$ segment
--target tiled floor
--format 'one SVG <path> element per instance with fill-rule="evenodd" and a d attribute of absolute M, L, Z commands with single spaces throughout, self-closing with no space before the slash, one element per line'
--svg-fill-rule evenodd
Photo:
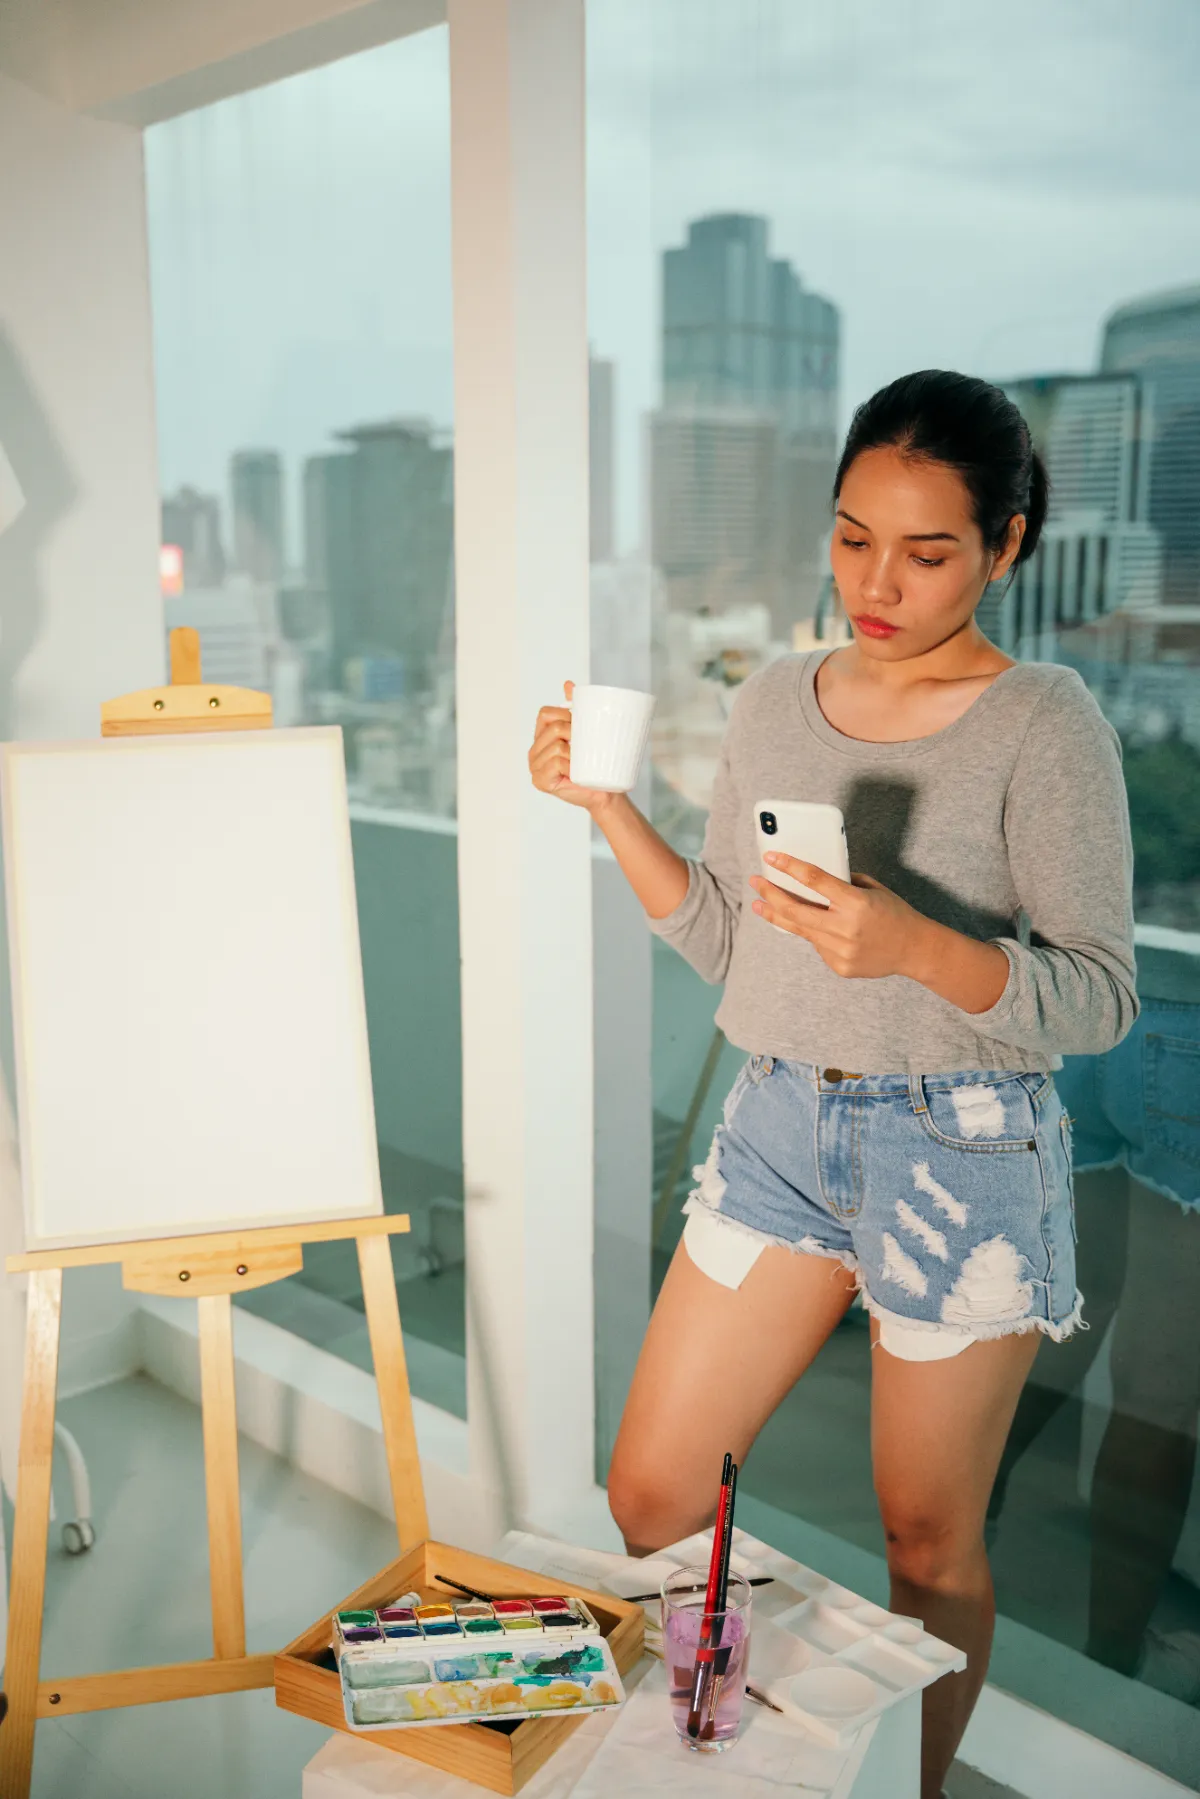
<path fill-rule="evenodd" d="M 193 1406 L 140 1377 L 84 1395 L 61 1406 L 62 1419 L 77 1434 L 90 1466 L 98 1541 L 92 1553 L 74 1561 L 63 1554 L 52 1529 L 43 1666 L 45 1674 L 93 1672 L 143 1662 L 194 1658 L 211 1653 L 207 1629 L 207 1568 L 199 1414 Z M 276 1709 L 268 1691 L 46 1721 L 38 1726 L 34 1799 L 299 1799 L 301 1770 L 327 1735 L 321 1728 Z M 252 1652 L 277 1647 L 394 1554 L 394 1535 L 385 1521 L 243 1441 L 242 1479 L 248 1645 Z M 970 1770 L 955 1767 L 949 1789 L 952 1799 L 1019 1799 Z"/>
<path fill-rule="evenodd" d="M 145 1379 L 134 1379 L 64 1403 L 62 1419 L 77 1435 L 89 1462 L 98 1539 L 92 1553 L 75 1561 L 62 1554 L 52 1529 L 43 1667 L 46 1674 L 90 1672 L 146 1662 L 190 1659 L 212 1653 L 207 1626 L 207 1568 L 202 1457 L 197 1409 Z M 270 1690 L 84 1716 L 38 1725 L 34 1799 L 299 1799 L 300 1770 L 326 1737 L 325 1730 L 276 1709 Z M 252 1653 L 276 1648 L 397 1552 L 389 1524 L 243 1441 L 242 1480 L 248 1646 Z"/>

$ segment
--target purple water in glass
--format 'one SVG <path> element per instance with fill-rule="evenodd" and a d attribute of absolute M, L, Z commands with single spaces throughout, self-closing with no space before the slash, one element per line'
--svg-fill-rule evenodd
<path fill-rule="evenodd" d="M 703 1593 L 679 1597 L 664 1589 L 664 1651 L 673 1719 L 679 1736 L 687 1747 L 710 1751 L 726 1748 L 737 1736 L 741 1722 L 748 1671 L 750 1628 L 749 1587 L 731 1576 L 728 1600 L 730 1608 L 721 1618 L 719 1647 L 731 1650 L 718 1692 L 711 1730 L 706 1729 L 716 1677 L 710 1676 L 698 1738 L 690 1738 L 687 1728 L 703 1611 Z M 744 1596 L 745 1604 L 739 1607 L 736 1601 Z"/>

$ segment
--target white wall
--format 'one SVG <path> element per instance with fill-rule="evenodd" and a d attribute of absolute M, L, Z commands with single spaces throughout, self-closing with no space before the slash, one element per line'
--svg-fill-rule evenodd
<path fill-rule="evenodd" d="M 65 739 L 98 734 L 100 700 L 163 679 L 162 611 L 157 577 L 158 502 L 141 140 L 137 130 L 81 117 L 0 74 L 0 440 L 24 497 L 24 508 L 0 538 L 0 737 Z M 112 1269 L 69 1277 L 64 1312 L 63 1385 L 77 1385 L 133 1365 L 132 1309 Z M 0 1058 L 11 1090 L 12 1072 L 6 951 L 0 969 Z M 11 1197 L 0 1191 L 0 1251 L 12 1245 Z"/>

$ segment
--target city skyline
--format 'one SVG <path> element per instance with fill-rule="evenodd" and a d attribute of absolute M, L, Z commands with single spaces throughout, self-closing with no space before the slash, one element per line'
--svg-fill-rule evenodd
<path fill-rule="evenodd" d="M 950 34 L 930 7 L 927 32 L 880 8 L 849 0 L 836 19 L 786 5 L 763 4 L 749 29 L 737 8 L 598 0 L 589 8 L 589 327 L 596 354 L 619 366 L 617 549 L 630 549 L 639 526 L 638 424 L 658 401 L 657 257 L 704 211 L 747 211 L 771 218 L 776 248 L 841 308 L 845 324 L 840 431 L 853 404 L 895 373 L 937 362 L 997 377 L 1095 368 L 1102 318 L 1123 299 L 1197 279 L 1193 245 L 1200 240 L 1200 118 L 1187 96 L 1200 45 L 1200 15 L 1151 4 L 1130 16 L 1066 1 L 1047 14 L 1030 0 L 1014 0 L 1002 34 L 982 9 L 967 8 Z M 275 443 L 294 467 L 340 424 L 407 412 L 452 424 L 448 71 L 443 27 L 150 128 L 146 142 L 164 488 L 216 488 L 235 444 Z"/>

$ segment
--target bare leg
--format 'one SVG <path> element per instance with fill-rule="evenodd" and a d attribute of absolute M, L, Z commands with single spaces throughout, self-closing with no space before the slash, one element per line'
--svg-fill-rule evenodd
<path fill-rule="evenodd" d="M 1102 1345 L 1119 1301 L 1125 1275 L 1128 1228 L 1128 1174 L 1123 1167 L 1080 1173 L 1075 1181 L 1079 1235 L 1077 1262 L 1078 1284 L 1085 1297 L 1088 1330 L 1078 1330 L 1062 1344 L 1043 1337 L 1032 1374 L 1021 1395 L 988 1508 L 989 1523 L 997 1522 L 1004 1506 L 1009 1479 L 1019 1461 L 1072 1394 L 1077 1394 Z"/>
<path fill-rule="evenodd" d="M 844 1315 L 856 1291 L 853 1276 L 835 1260 L 772 1247 L 764 1251 L 739 1289 L 726 1288 L 699 1271 L 680 1243 L 662 1287 L 640 1355 L 613 1454 L 608 1489 L 611 1510 L 632 1555 L 647 1554 L 712 1522 L 723 1454 L 729 1450 L 740 1465 L 761 1428 Z"/>
<path fill-rule="evenodd" d="M 988 1499 L 1020 1391 L 1037 1352 L 1038 1338 L 1032 1333 L 979 1342 L 951 1359 L 921 1363 L 902 1360 L 877 1347 L 873 1348 L 872 1437 L 875 1484 L 885 1530 L 894 1610 L 920 1618 L 931 1632 L 967 1652 L 969 1665 L 963 1673 L 942 1678 L 926 1691 L 922 1717 L 921 1799 L 937 1799 L 986 1674 L 994 1625 L 995 1601 L 982 1532 Z"/>
<path fill-rule="evenodd" d="M 1128 1278 L 1115 1329 L 1112 1362 L 1114 1402 L 1097 1461 L 1092 1488 L 1092 1574 L 1088 1654 L 1123 1673 L 1137 1673 L 1146 1630 L 1178 1544 L 1189 1501 L 1195 1465 L 1197 1416 L 1200 1394 L 1200 1217 L 1131 1179 L 1131 1218 Z"/>

